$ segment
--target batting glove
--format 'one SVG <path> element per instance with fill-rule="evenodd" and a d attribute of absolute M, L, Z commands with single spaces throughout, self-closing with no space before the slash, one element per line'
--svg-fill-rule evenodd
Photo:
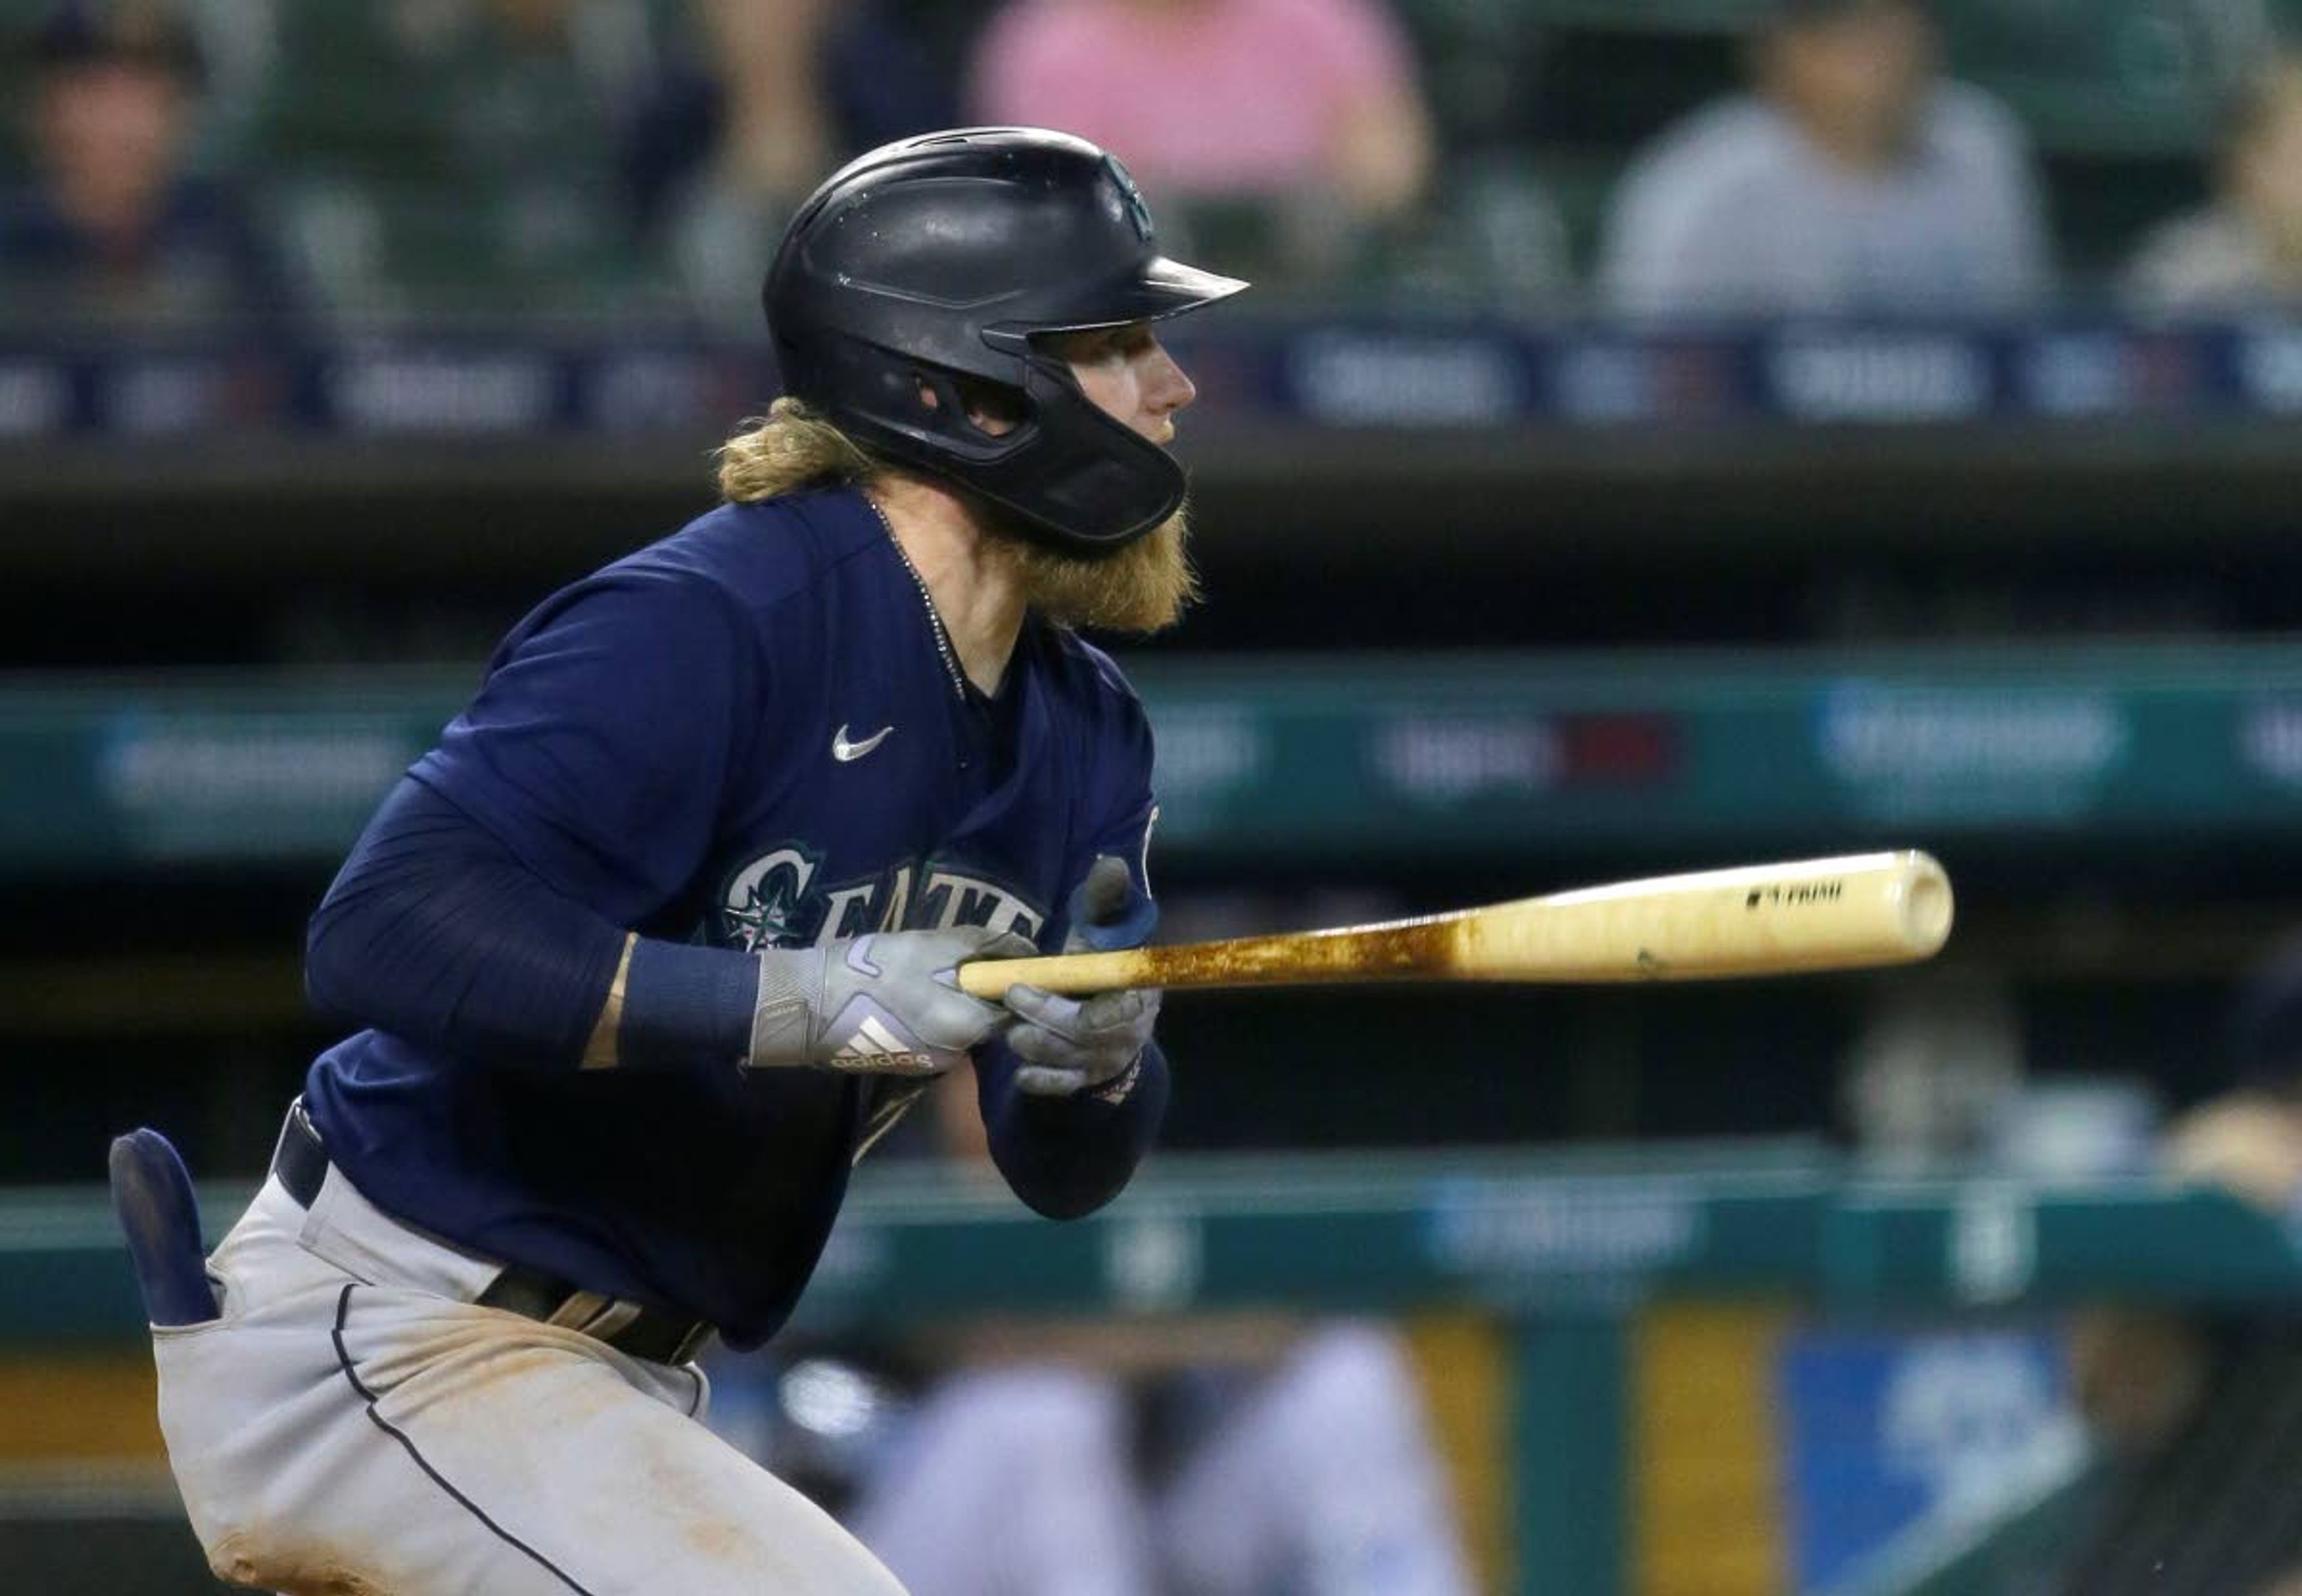
<path fill-rule="evenodd" d="M 937 1074 L 966 1061 L 969 1050 L 1011 1020 L 1007 1010 L 962 992 L 952 977 L 957 964 L 970 959 L 1029 956 L 1038 950 L 1019 935 L 963 927 L 954 930 L 887 932 L 816 947 L 764 950 L 747 1064 L 752 1067 L 820 1065 L 841 1071 L 918 1077 Z"/>
<path fill-rule="evenodd" d="M 1022 1062 L 1013 1079 L 1018 1088 L 1034 1096 L 1066 1096 L 1089 1091 L 1108 1104 L 1122 1102 L 1134 1087 L 1141 1055 L 1151 1040 L 1163 995 L 1155 987 L 1107 992 L 1080 1001 L 1018 983 L 1006 989 L 1004 1004 L 1021 1021 L 1007 1035 L 1008 1045 Z M 1113 951 L 1141 945 L 1155 921 L 1155 905 L 1135 887 L 1125 860 L 1108 854 L 1098 858 L 1070 900 L 1071 929 L 1063 952 Z"/>

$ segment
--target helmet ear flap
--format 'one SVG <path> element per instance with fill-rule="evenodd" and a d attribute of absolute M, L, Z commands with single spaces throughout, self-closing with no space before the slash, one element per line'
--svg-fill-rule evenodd
<path fill-rule="evenodd" d="M 834 399 L 815 400 L 861 442 L 895 459 L 938 472 L 997 461 L 1031 440 L 1031 407 L 1021 391 L 916 360 L 863 340 L 836 335 L 780 340 L 787 388 L 827 391 Z M 1016 419 L 1001 432 L 985 428 L 973 418 L 978 414 Z M 792 381 L 795 372 L 809 375 L 804 384 Z"/>
<path fill-rule="evenodd" d="M 1175 510 L 1184 498 L 1184 472 L 1167 452 L 1106 414 L 1084 395 L 1067 364 L 1041 351 L 1018 359 L 1015 385 L 909 360 L 859 340 L 833 338 L 810 340 L 806 352 L 849 399 L 833 414 L 858 442 L 888 459 L 954 481 L 1015 517 L 1021 530 L 1070 553 L 1089 557 L 1111 551 L 1143 534 Z M 993 433 L 968 412 L 1014 411 L 1021 424 Z"/>
<path fill-rule="evenodd" d="M 1037 533 L 1055 546 L 1078 556 L 1108 553 L 1149 531 L 1180 507 L 1185 496 L 1186 474 L 1170 454 L 1105 412 L 1084 394 L 1066 364 L 1042 355 L 1023 362 L 1023 391 L 1032 407 L 1037 446 L 1029 456 L 1011 457 L 1002 480 L 985 483 L 988 495 L 1021 514 Z M 1080 527 L 1104 528 L 1100 534 L 1082 534 Z"/>

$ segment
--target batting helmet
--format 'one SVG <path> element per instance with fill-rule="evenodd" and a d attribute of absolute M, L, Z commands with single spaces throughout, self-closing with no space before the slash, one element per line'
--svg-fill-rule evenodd
<path fill-rule="evenodd" d="M 1248 285 L 1164 258 L 1141 197 L 1121 163 L 1091 143 L 1063 133 L 1030 129 L 968 129 L 915 137 L 872 150 L 836 173 L 802 205 L 786 231 L 762 293 L 787 392 L 822 412 L 874 453 L 955 482 L 1012 515 L 1030 533 L 1076 554 L 1107 553 L 1143 535 L 1173 512 L 1185 496 L 1185 475 L 1168 453 L 1087 399 L 1063 361 L 1033 341 L 1036 336 L 1163 319 L 1228 296 Z M 987 389 L 1019 422 L 996 436 L 969 420 L 970 401 Z"/>

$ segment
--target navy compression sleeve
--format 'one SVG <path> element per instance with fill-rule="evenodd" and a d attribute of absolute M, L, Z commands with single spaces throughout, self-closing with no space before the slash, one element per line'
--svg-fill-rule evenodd
<path fill-rule="evenodd" d="M 1064 1097 L 1038 1096 L 1015 1089 L 1012 1078 L 1018 1061 L 1002 1041 L 993 1041 L 978 1056 L 980 1105 L 994 1160 L 1012 1190 L 1033 1211 L 1052 1219 L 1076 1219 L 1101 1208 L 1123 1189 L 1159 1131 L 1169 1094 L 1169 1071 L 1157 1042 L 1148 1043 L 1138 1063 L 1136 1084 L 1122 1102 L 1109 1105 L 1088 1092 Z"/>
<path fill-rule="evenodd" d="M 407 778 L 382 803 L 308 925 L 306 985 L 315 1004 L 349 1019 L 466 1058 L 571 1069 L 581 1060 L 622 955 L 626 933 L 536 877 L 491 833 L 429 786 Z M 759 962 L 745 953 L 643 939 L 635 947 L 626 979 L 619 1062 L 635 1065 L 739 1060 L 747 1051 Z"/>

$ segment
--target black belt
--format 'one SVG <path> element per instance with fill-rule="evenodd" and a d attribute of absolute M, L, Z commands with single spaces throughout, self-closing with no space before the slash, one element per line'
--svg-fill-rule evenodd
<path fill-rule="evenodd" d="M 509 1265 L 475 1299 L 477 1304 L 581 1331 L 634 1357 L 677 1365 L 693 1359 L 711 1331 L 710 1325 L 656 1309 L 606 1298 L 538 1270 Z M 317 1198 L 330 1164 L 325 1147 L 299 1099 L 289 1112 L 270 1168 L 289 1195 L 307 1210 Z"/>

